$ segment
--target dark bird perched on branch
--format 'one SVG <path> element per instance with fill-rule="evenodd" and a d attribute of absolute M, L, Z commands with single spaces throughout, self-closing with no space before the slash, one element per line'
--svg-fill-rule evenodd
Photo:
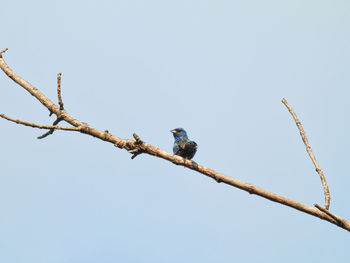
<path fill-rule="evenodd" d="M 178 128 L 171 130 L 175 139 L 173 150 L 174 154 L 177 155 L 181 156 L 184 158 L 188 159 L 192 159 L 195 154 L 197 150 L 197 146 L 196 142 L 189 140 L 189 139 L 185 130 L 181 128 Z"/>

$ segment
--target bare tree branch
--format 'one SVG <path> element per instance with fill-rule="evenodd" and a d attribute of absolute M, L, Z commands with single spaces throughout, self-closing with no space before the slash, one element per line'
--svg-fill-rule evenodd
<path fill-rule="evenodd" d="M 0 117 L 9 121 L 26 126 L 32 127 L 34 128 L 56 130 L 75 131 L 80 131 L 80 128 L 72 127 L 62 127 L 54 125 L 41 125 L 34 123 L 29 122 L 11 118 L 12 117 L 7 116 L 4 114 L 0 114 Z"/>
<path fill-rule="evenodd" d="M 98 130 L 83 122 L 79 121 L 74 118 L 64 110 L 60 110 L 60 106 L 56 105 L 43 94 L 35 87 L 14 73 L 8 66 L 0 54 L 0 67 L 5 73 L 9 77 L 36 98 L 51 112 L 57 116 L 80 130 L 81 132 L 108 142 L 112 143 L 119 148 L 124 149 L 133 154 L 134 157 L 142 153 L 146 153 L 153 156 L 164 159 L 196 171 L 205 175 L 215 180 L 241 189 L 251 194 L 255 194 L 275 202 L 285 205 L 327 221 L 346 230 L 350 231 L 350 222 L 337 216 L 338 220 L 335 219 L 327 213 L 316 208 L 275 193 L 270 192 L 262 188 L 239 180 L 220 173 L 202 165 L 175 155 L 171 154 L 141 140 L 140 137 L 134 134 L 134 140 L 126 139 L 122 139 L 108 132 L 107 130 L 103 131 Z"/>
<path fill-rule="evenodd" d="M 330 202 L 330 195 L 329 188 L 322 170 L 319 165 L 312 151 L 311 146 L 310 146 L 307 138 L 301 123 L 293 110 L 285 98 L 284 99 L 283 97 L 282 102 L 287 108 L 293 117 L 298 128 L 301 136 L 306 148 L 306 150 L 310 157 L 316 169 L 316 170 L 320 177 L 323 186 L 325 198 L 325 206 L 324 204 L 325 209 L 329 210 Z"/>

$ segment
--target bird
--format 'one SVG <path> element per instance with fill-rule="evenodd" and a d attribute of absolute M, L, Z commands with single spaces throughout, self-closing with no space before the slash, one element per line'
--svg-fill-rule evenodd
<path fill-rule="evenodd" d="M 189 139 L 186 132 L 183 128 L 177 128 L 170 131 L 171 132 L 172 132 L 175 139 L 175 141 L 173 147 L 173 153 L 182 157 L 189 160 L 193 158 L 197 150 L 197 143 L 193 141 L 189 140 Z"/>

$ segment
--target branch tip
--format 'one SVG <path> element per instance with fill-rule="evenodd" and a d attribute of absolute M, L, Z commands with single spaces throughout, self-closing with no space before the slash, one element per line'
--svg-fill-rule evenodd
<path fill-rule="evenodd" d="M 0 57 L 2 57 L 2 54 L 6 52 L 8 49 L 9 48 L 6 48 L 1 51 L 0 52 Z"/>
<path fill-rule="evenodd" d="M 142 144 L 143 142 L 139 136 L 135 133 L 133 133 L 133 136 L 136 142 L 136 144 Z"/>
<path fill-rule="evenodd" d="M 61 79 L 62 73 L 58 73 L 57 76 L 57 87 L 58 101 L 60 108 L 60 110 L 64 110 L 64 105 L 62 101 L 61 92 Z"/>
<path fill-rule="evenodd" d="M 327 182 L 325 177 L 317 161 L 315 156 L 312 151 L 311 147 L 309 143 L 304 130 L 301 123 L 298 118 L 291 106 L 290 106 L 285 98 L 283 98 L 281 102 L 285 105 L 292 116 L 295 122 L 300 133 L 302 139 L 306 148 L 306 150 L 314 165 L 316 169 L 316 172 L 319 174 L 323 187 L 325 199 L 325 209 L 329 210 L 330 202 L 330 194 Z"/>

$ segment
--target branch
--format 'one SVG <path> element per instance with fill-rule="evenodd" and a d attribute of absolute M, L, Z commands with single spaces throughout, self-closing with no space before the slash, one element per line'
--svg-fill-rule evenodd
<path fill-rule="evenodd" d="M 58 118 L 53 122 L 54 123 L 50 126 L 54 128 L 52 128 L 47 132 L 42 135 L 37 137 L 37 139 L 42 139 L 52 134 L 54 134 L 52 133 L 56 130 L 55 128 L 59 122 L 63 120 L 64 119 Z M 52 113 L 49 114 L 52 115 Z"/>
<path fill-rule="evenodd" d="M 58 73 L 57 76 L 57 89 L 58 99 L 59 107 L 60 111 L 64 110 L 64 107 L 61 96 L 61 77 L 62 73 Z M 37 139 L 42 139 L 52 134 L 56 130 L 53 128 L 49 131 L 47 132 L 42 135 L 37 137 Z M 61 121 L 64 120 L 58 116 L 56 120 L 54 121 L 52 125 L 55 126 Z M 49 116 L 51 116 L 53 113 L 54 112 L 50 112 Z"/>
<path fill-rule="evenodd" d="M 325 209 L 329 210 L 330 202 L 330 195 L 329 188 L 322 170 L 321 169 L 313 153 L 310 145 L 309 144 L 308 140 L 304 131 L 301 123 L 293 110 L 285 98 L 284 99 L 283 97 L 282 102 L 287 108 L 293 117 L 298 128 L 301 136 L 306 148 L 306 150 L 310 157 L 316 169 L 316 170 L 320 177 L 323 187 L 325 198 L 325 206 L 324 204 Z"/>
<path fill-rule="evenodd" d="M 41 125 L 34 123 L 29 122 L 11 118 L 12 117 L 7 116 L 4 114 L 0 114 L 0 117 L 9 121 L 26 126 L 32 127 L 34 128 L 56 130 L 75 131 L 80 131 L 80 128 L 72 127 L 62 127 L 54 125 Z"/>
<path fill-rule="evenodd" d="M 58 97 L 58 101 L 60 108 L 60 110 L 63 110 L 64 108 L 63 101 L 62 103 L 61 90 L 61 77 L 62 73 L 58 73 L 57 76 L 57 89 Z"/>
<path fill-rule="evenodd" d="M 167 152 L 145 142 L 141 140 L 139 136 L 134 135 L 135 140 L 126 139 L 122 139 L 108 132 L 107 130 L 103 131 L 98 130 L 83 122 L 79 121 L 74 118 L 64 110 L 60 110 L 60 108 L 51 101 L 35 87 L 14 73 L 8 66 L 0 54 L 0 67 L 5 73 L 9 77 L 18 84 L 25 89 L 47 108 L 47 109 L 58 117 L 69 123 L 73 126 L 80 129 L 80 132 L 114 144 L 118 148 L 126 150 L 136 156 L 139 154 L 144 153 L 173 162 L 174 163 L 196 171 L 213 179 L 219 183 L 221 182 L 243 190 L 251 194 L 255 194 L 275 202 L 285 205 L 327 221 L 337 226 L 350 231 L 350 222 L 338 217 L 341 221 L 336 220 L 324 212 L 314 207 L 302 203 L 275 193 L 270 192 L 262 188 L 239 180 L 220 173 L 202 165 Z"/>

